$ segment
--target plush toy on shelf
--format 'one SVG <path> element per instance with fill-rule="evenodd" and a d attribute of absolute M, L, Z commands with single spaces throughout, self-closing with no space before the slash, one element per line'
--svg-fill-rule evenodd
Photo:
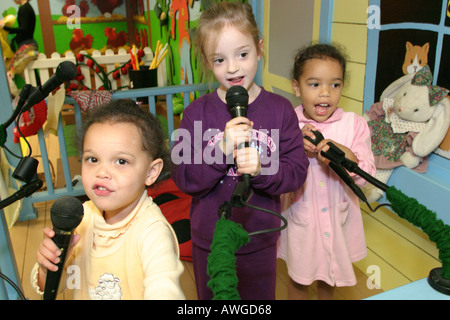
<path fill-rule="evenodd" d="M 369 125 L 372 136 L 372 150 L 374 154 L 377 169 L 376 178 L 386 184 L 395 167 L 404 166 L 421 173 L 426 172 L 429 154 L 438 148 L 448 131 L 450 123 L 450 101 L 447 96 L 450 91 L 441 87 L 432 85 L 432 74 L 428 65 L 415 73 L 406 75 L 395 81 L 384 90 L 379 102 L 375 103 L 364 115 Z M 364 191 L 369 202 L 377 201 L 384 192 L 368 184 Z"/>
<path fill-rule="evenodd" d="M 9 32 L 5 30 L 3 29 L 4 28 L 0 29 L 0 38 L 3 56 L 4 59 L 8 60 L 14 57 L 14 53 L 11 48 L 7 38 Z M 8 15 L 1 20 L 4 26 L 11 27 L 15 24 L 17 18 L 13 15 Z"/>

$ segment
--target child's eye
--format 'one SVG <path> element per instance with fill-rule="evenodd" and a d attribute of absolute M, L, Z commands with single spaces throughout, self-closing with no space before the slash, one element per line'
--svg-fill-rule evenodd
<path fill-rule="evenodd" d="M 85 156 L 85 161 L 88 162 L 92 163 L 96 163 L 98 162 L 97 158 L 90 156 L 86 157 Z"/>
<path fill-rule="evenodd" d="M 338 88 L 342 85 L 340 83 L 336 83 L 331 86 L 334 88 Z"/>
<path fill-rule="evenodd" d="M 222 58 L 218 58 L 214 59 L 214 61 L 215 64 L 220 64 L 224 62 L 224 59 Z"/>
<path fill-rule="evenodd" d="M 310 86 L 313 87 L 317 87 L 320 85 L 317 83 L 310 83 Z"/>
<path fill-rule="evenodd" d="M 119 159 L 115 162 L 118 163 L 120 165 L 124 165 L 128 163 L 129 162 L 124 159 Z"/>
<path fill-rule="evenodd" d="M 247 57 L 248 56 L 248 52 L 242 52 L 241 54 L 240 52 L 240 57 L 243 58 Z"/>

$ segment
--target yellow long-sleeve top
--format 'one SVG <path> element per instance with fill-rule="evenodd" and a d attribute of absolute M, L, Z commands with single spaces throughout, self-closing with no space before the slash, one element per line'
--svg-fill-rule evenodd
<path fill-rule="evenodd" d="M 70 273 L 67 279 L 68 288 L 72 285 L 75 299 L 184 299 L 184 295 L 180 287 L 179 278 L 183 271 L 183 267 L 179 259 L 179 250 L 176 235 L 156 204 L 144 193 L 135 209 L 124 220 L 111 225 L 106 223 L 102 214 L 91 201 L 84 202 L 84 217 L 76 232 L 82 236 L 73 251 L 74 265 L 79 267 L 80 283 L 79 288 L 75 285 L 76 277 L 71 279 Z"/>

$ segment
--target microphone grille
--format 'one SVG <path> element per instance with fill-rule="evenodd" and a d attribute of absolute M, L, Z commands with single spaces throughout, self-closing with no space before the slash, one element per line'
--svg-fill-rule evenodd
<path fill-rule="evenodd" d="M 83 206 L 80 200 L 74 197 L 68 196 L 64 196 L 57 199 L 53 204 L 50 210 L 50 216 L 53 226 L 59 229 L 67 231 L 71 231 L 79 225 L 82 220 L 84 213 Z"/>
<path fill-rule="evenodd" d="M 62 61 L 57 67 L 55 72 L 58 79 L 62 81 L 63 82 L 72 80 L 76 77 L 77 73 L 77 68 L 75 64 L 73 62 L 69 61 Z"/>
<path fill-rule="evenodd" d="M 229 88 L 226 93 L 226 101 L 228 106 L 232 108 L 232 107 L 241 106 L 247 106 L 249 97 L 247 91 L 244 87 L 236 85 Z"/>

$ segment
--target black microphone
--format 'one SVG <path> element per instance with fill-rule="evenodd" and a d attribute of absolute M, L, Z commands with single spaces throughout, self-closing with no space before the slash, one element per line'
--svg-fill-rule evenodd
<path fill-rule="evenodd" d="M 233 118 L 242 116 L 243 117 L 247 117 L 247 107 L 249 98 L 247 90 L 244 87 L 236 85 L 231 87 L 226 93 L 226 97 L 225 97 L 227 104 L 230 108 Z"/>
<path fill-rule="evenodd" d="M 19 110 L 22 109 L 31 92 L 33 88 L 32 85 L 28 84 L 25 84 L 21 90 L 19 94 L 19 98 L 16 106 Z"/>
<path fill-rule="evenodd" d="M 21 90 L 19 94 L 19 98 L 17 102 L 16 106 L 10 118 L 2 125 L 1 126 L 6 130 L 6 129 L 17 117 L 21 112 L 21 111 L 33 88 L 30 84 L 25 84 Z M 5 133 L 6 136 L 6 131 Z"/>
<path fill-rule="evenodd" d="M 247 117 L 247 107 L 249 98 L 247 90 L 244 87 L 236 85 L 231 87 L 227 90 L 225 99 L 231 111 L 232 118 L 241 117 Z M 243 183 L 239 182 L 234 191 L 232 196 L 231 203 L 234 205 L 239 207 L 243 205 L 242 202 L 246 202 L 251 195 L 252 194 L 246 194 L 249 189 L 250 185 L 250 174 L 242 174 Z M 244 142 L 237 146 L 238 149 L 249 147 L 249 142 Z M 246 195 L 245 199 L 244 199 L 243 195 Z"/>
<path fill-rule="evenodd" d="M 77 67 L 73 62 L 69 61 L 62 61 L 57 67 L 54 74 L 47 81 L 44 85 L 36 88 L 34 90 L 29 97 L 27 101 L 22 110 L 22 112 L 26 112 L 32 107 L 43 100 L 54 90 L 66 81 L 72 80 L 76 77 L 77 73 Z"/>
<path fill-rule="evenodd" d="M 247 90 L 244 87 L 236 85 L 229 88 L 227 92 L 225 97 L 227 104 L 231 110 L 232 118 L 241 117 L 247 117 L 247 107 L 249 98 Z M 250 174 L 243 174 L 243 179 L 247 186 L 251 185 L 250 184 Z M 249 147 L 249 143 L 245 142 L 237 146 L 238 149 Z"/>
<path fill-rule="evenodd" d="M 321 155 L 330 160 L 329 166 L 344 182 L 361 200 L 367 203 L 367 199 L 361 189 L 356 184 L 349 174 L 342 166 L 342 162 L 351 161 L 345 158 L 345 153 L 340 149 L 330 142 L 326 143 L 331 147 L 327 152 L 321 151 Z M 318 143 L 324 139 L 323 135 L 318 131 L 312 131 L 315 136 L 315 140 L 305 135 L 305 139 L 309 140 L 312 143 L 317 146 Z"/>
<path fill-rule="evenodd" d="M 60 261 L 57 265 L 59 269 L 55 272 L 48 270 L 47 273 L 43 299 L 45 300 L 55 300 L 57 295 L 62 273 L 64 266 L 68 249 L 70 245 L 74 230 L 81 222 L 84 214 L 82 202 L 75 197 L 67 196 L 63 196 L 55 201 L 50 210 L 51 219 L 55 235 L 52 239 L 61 251 Z"/>

